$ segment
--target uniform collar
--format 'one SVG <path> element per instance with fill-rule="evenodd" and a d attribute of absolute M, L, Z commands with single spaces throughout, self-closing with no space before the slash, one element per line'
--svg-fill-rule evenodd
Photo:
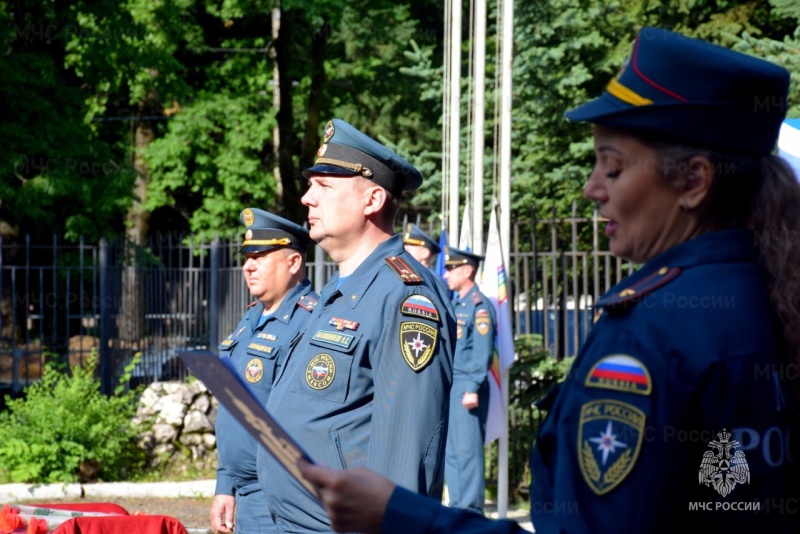
<path fill-rule="evenodd" d="M 279 306 L 270 316 L 272 318 L 285 324 L 289 323 L 297 305 L 297 301 L 301 295 L 307 293 L 310 288 L 310 280 L 306 278 L 299 284 L 289 290 Z M 258 325 L 260 317 L 264 310 L 264 306 L 262 302 L 258 302 L 250 309 L 249 322 L 251 330 L 255 330 Z"/>
<path fill-rule="evenodd" d="M 473 294 L 478 293 L 479 291 L 478 285 L 476 282 L 468 291 L 463 297 L 459 297 L 456 293 L 456 302 L 465 304 L 473 300 Z"/>
<path fill-rule="evenodd" d="M 354 309 L 362 297 L 376 278 L 381 268 L 386 266 L 384 259 L 390 256 L 395 256 L 406 253 L 400 234 L 396 234 L 378 245 L 373 251 L 346 279 L 337 290 L 336 284 L 339 277 L 338 271 L 321 292 L 321 300 L 326 303 L 337 294 L 341 294 L 349 304 Z"/>
<path fill-rule="evenodd" d="M 730 229 L 708 232 L 673 247 L 651 259 L 638 270 L 610 289 L 606 294 L 614 293 L 625 287 L 630 286 L 666 267 L 683 269 L 713 263 L 751 263 L 757 261 L 758 254 L 753 233 L 746 229 Z"/>

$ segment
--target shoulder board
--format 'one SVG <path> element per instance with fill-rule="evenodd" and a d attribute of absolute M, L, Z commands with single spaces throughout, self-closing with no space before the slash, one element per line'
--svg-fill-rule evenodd
<path fill-rule="evenodd" d="M 384 259 L 385 262 L 397 276 L 401 278 L 406 285 L 413 285 L 420 284 L 424 281 L 419 275 L 406 261 L 399 257 L 395 256 L 391 256 Z"/>
<path fill-rule="evenodd" d="M 309 312 L 313 311 L 313 310 L 317 303 L 318 299 L 315 295 L 311 294 L 301 295 L 296 304 L 300 307 Z"/>
<path fill-rule="evenodd" d="M 481 303 L 483 300 L 482 295 L 478 292 L 476 292 L 471 295 L 470 299 L 471 299 L 472 303 L 476 305 Z"/>
<path fill-rule="evenodd" d="M 643 278 L 630 286 L 612 294 L 608 294 L 599 299 L 596 304 L 596 308 L 617 308 L 626 306 L 639 301 L 644 296 L 664 286 L 679 276 L 682 269 L 675 267 L 671 268 L 664 266 L 657 271 Z"/>

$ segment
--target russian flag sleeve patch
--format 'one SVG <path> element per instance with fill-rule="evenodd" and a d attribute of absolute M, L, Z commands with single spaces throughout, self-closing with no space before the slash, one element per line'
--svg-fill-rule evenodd
<path fill-rule="evenodd" d="M 650 395 L 652 388 L 651 377 L 648 370 L 642 362 L 632 356 L 621 354 L 613 354 L 601 358 L 590 370 L 585 381 L 585 386 L 628 392 L 643 395 Z"/>

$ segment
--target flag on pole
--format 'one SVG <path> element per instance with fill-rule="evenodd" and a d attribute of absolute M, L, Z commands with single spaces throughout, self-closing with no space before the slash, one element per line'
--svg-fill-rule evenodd
<path fill-rule="evenodd" d="M 800 118 L 787 119 L 782 123 L 779 134 L 778 143 L 778 155 L 782 157 L 793 169 L 798 180 L 800 180 Z"/>
<path fill-rule="evenodd" d="M 459 250 L 472 251 L 472 220 L 468 203 L 465 207 L 462 220 L 458 245 Z"/>
<path fill-rule="evenodd" d="M 496 330 L 495 349 L 489 374 L 490 394 L 489 408 L 486 431 L 486 445 L 503 435 L 506 428 L 507 409 L 503 400 L 501 374 L 509 368 L 515 359 L 511 320 L 500 236 L 495 210 L 493 209 L 490 218 L 482 278 L 479 286 L 481 291 L 493 304 L 497 321 Z"/>
<path fill-rule="evenodd" d="M 444 277 L 446 261 L 446 249 L 448 245 L 448 242 L 446 229 L 443 228 L 438 243 L 440 250 L 436 257 L 434 272 L 447 286 Z"/>

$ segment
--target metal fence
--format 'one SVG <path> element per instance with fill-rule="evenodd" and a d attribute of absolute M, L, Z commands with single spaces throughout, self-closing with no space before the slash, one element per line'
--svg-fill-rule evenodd
<path fill-rule="evenodd" d="M 104 391 L 112 392 L 126 364 L 138 353 L 142 358 L 131 378 L 135 384 L 185 377 L 186 372 L 175 354 L 178 349 L 213 348 L 234 329 L 251 299 L 242 275 L 239 239 L 216 239 L 211 242 L 195 242 L 164 235 L 138 247 L 124 242 L 66 243 L 54 237 L 51 243 L 34 243 L 28 238 L 12 243 L 0 240 L 0 393 L 18 394 L 24 386 L 39 378 L 46 360 L 73 366 L 81 363 L 95 350 Z M 513 222 L 508 281 L 514 319 L 513 334 L 540 333 L 554 357 L 575 354 L 591 325 L 592 302 L 633 268 L 612 257 L 605 245 L 596 214 L 589 218 L 576 217 L 574 206 L 572 218 L 539 218 L 535 212 L 527 219 Z M 336 268 L 317 246 L 308 257 L 309 277 L 318 289 L 330 278 Z"/>

